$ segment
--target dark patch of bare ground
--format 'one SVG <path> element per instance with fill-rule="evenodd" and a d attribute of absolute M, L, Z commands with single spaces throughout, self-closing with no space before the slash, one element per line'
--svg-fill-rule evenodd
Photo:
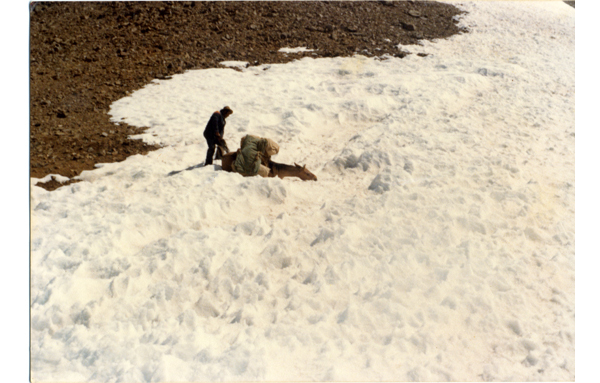
<path fill-rule="evenodd" d="M 307 47 L 316 51 L 309 53 L 313 57 L 351 56 L 358 53 L 367 56 L 393 55 L 401 58 L 407 54 L 398 50 L 397 44 L 415 44 L 419 41 L 445 38 L 464 31 L 458 27 L 455 17 L 462 12 L 451 5 L 431 2 L 392 1 L 275 2 L 37 2 L 30 13 L 30 177 L 40 178 L 52 173 L 72 178 L 85 170 L 93 169 L 95 164 L 122 161 L 133 154 L 143 154 L 159 148 L 128 138 L 145 130 L 122 123 L 114 124 L 107 113 L 111 103 L 144 86 L 156 78 L 164 78 L 187 70 L 220 67 L 219 62 L 227 60 L 247 61 L 252 65 L 287 62 L 300 58 L 304 54 L 282 54 L 277 51 L 283 47 Z M 52 190 L 69 183 L 62 184 L 54 180 L 37 185 Z"/>

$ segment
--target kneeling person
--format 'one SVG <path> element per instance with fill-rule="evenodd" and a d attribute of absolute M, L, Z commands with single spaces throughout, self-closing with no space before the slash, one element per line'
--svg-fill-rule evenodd
<path fill-rule="evenodd" d="M 269 177 L 269 164 L 271 156 L 278 153 L 279 147 L 273 140 L 252 135 L 246 135 L 241 140 L 240 149 L 238 149 L 236 160 L 232 165 L 232 170 L 246 176 L 252 176 L 259 175 L 263 177 Z"/>

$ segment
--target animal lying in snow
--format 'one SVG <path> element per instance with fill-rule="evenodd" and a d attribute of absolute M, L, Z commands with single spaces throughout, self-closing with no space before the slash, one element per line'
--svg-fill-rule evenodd
<path fill-rule="evenodd" d="M 316 181 L 317 177 L 303 166 L 295 164 L 293 166 L 274 162 L 270 160 L 271 155 L 278 153 L 280 147 L 271 140 L 254 136 L 248 135 L 241 139 L 241 148 L 237 151 L 222 155 L 222 169 L 229 172 L 236 172 L 246 176 L 260 175 L 264 177 L 297 177 L 303 180 L 312 180 Z"/>
<path fill-rule="evenodd" d="M 281 178 L 290 177 L 297 177 L 305 181 L 317 181 L 317 177 L 313 173 L 306 169 L 306 165 L 302 166 L 295 163 L 293 166 L 269 161 L 268 167 L 269 171 L 268 175 L 265 177 L 277 177 Z M 237 156 L 237 152 L 230 152 L 232 153 L 225 154 L 222 159 L 222 169 L 229 172 L 234 172 L 231 165 L 234 163 Z"/>

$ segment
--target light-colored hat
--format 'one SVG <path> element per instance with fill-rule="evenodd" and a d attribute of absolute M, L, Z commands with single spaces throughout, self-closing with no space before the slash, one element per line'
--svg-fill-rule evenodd
<path fill-rule="evenodd" d="M 265 149 L 267 154 L 270 156 L 277 154 L 279 150 L 279 145 L 272 140 L 268 138 L 266 138 L 267 142 L 266 149 Z"/>

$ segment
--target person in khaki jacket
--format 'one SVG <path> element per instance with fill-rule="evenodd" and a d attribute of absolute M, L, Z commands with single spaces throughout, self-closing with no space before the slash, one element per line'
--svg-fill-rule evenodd
<path fill-rule="evenodd" d="M 241 139 L 240 148 L 238 150 L 236 159 L 232 166 L 232 170 L 246 176 L 252 176 L 259 175 L 263 177 L 268 177 L 269 171 L 269 164 L 271 156 L 277 154 L 279 150 L 279 146 L 273 140 L 252 135 L 246 135 Z"/>
<path fill-rule="evenodd" d="M 264 138 L 267 142 L 263 152 L 259 152 L 259 156 L 261 160 L 261 165 L 260 165 L 258 174 L 263 177 L 268 177 L 270 169 L 269 164 L 271 160 L 271 156 L 277 154 L 279 150 L 279 145 L 269 138 Z"/>

